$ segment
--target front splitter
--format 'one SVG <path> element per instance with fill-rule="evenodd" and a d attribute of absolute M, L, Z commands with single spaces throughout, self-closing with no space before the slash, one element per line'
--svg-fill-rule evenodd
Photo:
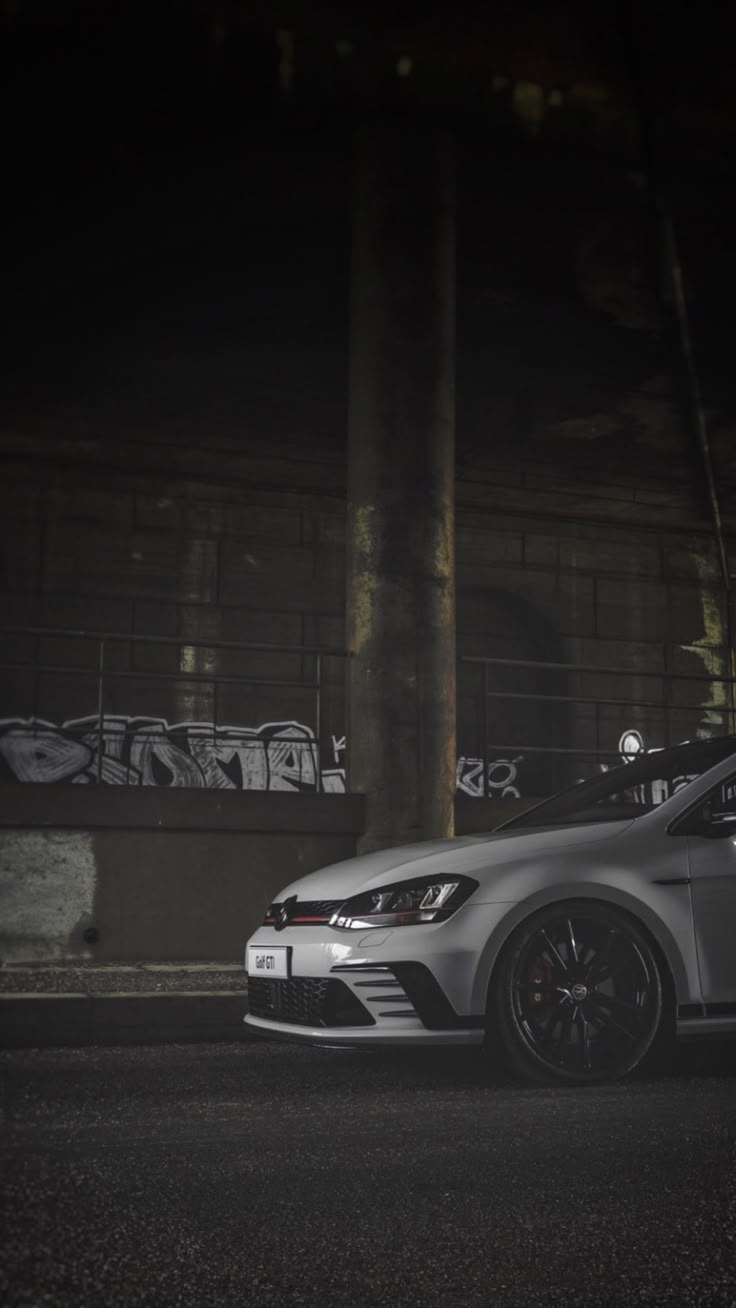
<path fill-rule="evenodd" d="M 306 1027 L 283 1023 L 273 1023 L 246 1014 L 244 1022 L 248 1030 L 269 1038 L 336 1048 L 379 1047 L 422 1047 L 482 1045 L 485 1033 L 479 1029 L 464 1029 L 447 1031 L 411 1030 L 403 1029 L 392 1034 L 362 1027 L 342 1028 Z"/>

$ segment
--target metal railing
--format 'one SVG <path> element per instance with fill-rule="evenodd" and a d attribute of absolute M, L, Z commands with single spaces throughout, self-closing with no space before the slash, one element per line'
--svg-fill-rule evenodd
<path fill-rule="evenodd" d="M 730 676 L 675 672 L 667 669 L 654 670 L 628 669 L 609 665 L 465 655 L 459 658 L 459 664 L 477 666 L 481 671 L 481 723 L 483 776 L 482 795 L 487 796 L 489 789 L 489 771 L 496 753 L 529 755 L 623 760 L 621 750 L 550 745 L 539 742 L 496 742 L 491 739 L 489 702 L 494 699 L 551 705 L 594 705 L 596 740 L 600 738 L 600 711 L 601 706 L 653 710 L 661 713 L 666 745 L 673 744 L 671 724 L 673 713 L 695 712 L 702 716 L 707 713 L 721 716 L 722 735 L 736 732 L 736 678 Z M 490 673 L 492 668 L 522 669 L 543 674 L 555 673 L 568 675 L 625 677 L 648 679 L 661 684 L 661 697 L 652 699 L 552 693 L 541 691 L 513 691 L 491 688 Z M 671 696 L 672 682 L 695 683 L 721 687 L 727 694 L 728 703 L 676 703 Z"/>
<path fill-rule="evenodd" d="M 711 716 L 712 735 L 736 731 L 736 677 L 679 672 L 668 669 L 630 669 L 600 664 L 462 655 L 458 665 L 480 670 L 480 726 L 482 759 L 474 760 L 482 772 L 482 784 L 475 793 L 490 795 L 489 775 L 494 765 L 515 755 L 554 759 L 621 760 L 621 751 L 600 747 L 600 708 L 643 710 L 660 714 L 665 745 L 673 743 L 672 714 L 689 712 Z M 211 687 L 213 694 L 213 722 L 172 724 L 172 734 L 186 726 L 198 727 L 199 742 L 208 727 L 214 744 L 224 738 L 231 747 L 233 730 L 238 732 L 238 748 L 264 749 L 257 729 L 231 727 L 217 721 L 218 688 L 225 687 L 307 691 L 312 695 L 310 738 L 298 739 L 292 734 L 271 732 L 267 742 L 292 746 L 300 763 L 308 754 L 315 791 L 325 789 L 324 778 L 341 772 L 346 790 L 350 788 L 346 767 L 321 771 L 322 746 L 326 736 L 324 715 L 325 659 L 347 660 L 345 649 L 315 644 L 274 643 L 220 639 L 13 625 L 0 628 L 0 639 L 11 637 L 36 640 L 36 656 L 41 640 L 81 640 L 95 646 L 94 660 L 87 663 L 35 659 L 0 659 L 0 671 L 32 674 L 37 679 L 35 701 L 38 705 L 38 678 L 45 674 L 91 678 L 96 712 L 94 778 L 100 784 L 112 766 L 105 748 L 110 720 L 122 721 L 107 713 L 106 690 L 113 681 L 154 681 Z M 491 705 L 495 701 L 558 707 L 587 705 L 595 707 L 595 746 L 589 748 L 566 744 L 550 744 L 548 740 L 493 740 L 491 732 Z M 507 690 L 491 684 L 492 671 L 501 669 L 569 679 L 588 676 L 642 679 L 657 685 L 661 693 L 639 698 L 586 693 L 567 686 L 560 693 L 543 689 Z M 188 670 L 181 667 L 183 650 L 297 656 L 310 662 L 299 677 L 266 677 L 245 673 Z M 178 649 L 179 654 L 177 670 L 112 666 L 108 657 L 112 646 L 131 645 Z M 680 703 L 671 694 L 674 682 L 720 688 L 720 700 L 711 693 L 704 703 Z M 140 718 L 135 728 L 135 736 L 160 738 L 160 724 L 147 729 Z M 90 739 L 94 714 L 85 721 L 85 738 Z M 344 680 L 337 693 L 345 698 Z M 127 785 L 136 771 L 130 766 Z"/>
<path fill-rule="evenodd" d="M 180 684 L 202 684 L 213 689 L 214 712 L 211 724 L 213 741 L 219 737 L 216 709 L 218 688 L 224 687 L 296 689 L 313 693 L 312 707 L 314 728 L 311 740 L 299 742 L 292 734 L 269 733 L 268 743 L 283 742 L 297 749 L 314 746 L 315 755 L 315 790 L 320 791 L 323 787 L 320 753 L 324 735 L 323 709 L 324 697 L 324 661 L 328 658 L 345 659 L 346 651 L 340 648 L 307 644 L 236 641 L 209 637 L 193 639 L 185 636 L 163 636 L 124 632 L 102 632 L 84 629 L 0 626 L 0 638 L 15 637 L 43 640 L 80 640 L 96 644 L 95 666 L 67 662 L 43 661 L 0 660 L 0 672 L 31 673 L 37 678 L 45 674 L 93 678 L 97 720 L 96 781 L 101 783 L 105 766 L 106 705 L 105 688 L 113 680 L 174 682 Z M 296 678 L 281 678 L 181 669 L 162 671 L 143 667 L 117 668 L 109 666 L 107 655 L 112 646 L 121 644 L 177 648 L 181 652 L 185 650 L 225 651 L 246 654 L 290 655 L 313 660 L 313 675 Z M 239 748 L 263 748 L 263 741 L 255 738 L 250 742 L 244 734 L 239 740 Z M 138 736 L 158 736 L 158 729 L 141 726 L 135 728 Z M 221 723 L 220 733 L 233 730 Z"/>

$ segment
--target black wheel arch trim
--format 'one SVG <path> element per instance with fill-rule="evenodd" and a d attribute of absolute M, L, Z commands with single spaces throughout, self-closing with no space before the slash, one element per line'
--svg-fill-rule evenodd
<path fill-rule="evenodd" d="M 525 899 L 512 905 L 490 935 L 483 957 L 482 972 L 479 967 L 479 985 L 483 985 L 482 977 L 486 977 L 482 999 L 478 1000 L 487 1009 L 489 994 L 500 959 L 509 940 L 516 930 L 540 910 L 575 901 L 589 901 L 627 913 L 636 925 L 647 933 L 658 950 L 666 967 L 673 991 L 672 998 L 677 1007 L 692 1000 L 685 961 L 671 932 L 648 906 L 634 896 L 604 883 L 596 883 L 595 887 L 569 883 L 546 888 Z"/>

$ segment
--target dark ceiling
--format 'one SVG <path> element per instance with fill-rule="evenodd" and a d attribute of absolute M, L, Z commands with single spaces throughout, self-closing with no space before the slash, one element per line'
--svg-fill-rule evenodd
<path fill-rule="evenodd" d="M 418 4 L 123 0 L 4 0 L 1 89 L 8 132 L 8 208 L 4 409 L 8 414 L 100 402 L 106 388 L 163 423 L 172 412 L 172 387 L 194 423 L 289 427 L 289 397 L 298 392 L 306 428 L 339 431 L 344 421 L 345 301 L 347 278 L 349 129 L 358 114 L 378 110 L 451 123 L 462 138 L 467 166 L 468 250 L 460 270 L 468 322 L 483 321 L 483 335 L 466 330 L 462 373 L 472 394 L 497 375 L 499 392 L 483 400 L 491 428 L 526 412 L 528 386 L 542 431 L 603 414 L 602 432 L 653 428 L 650 456 L 658 459 L 673 400 L 657 392 L 643 419 L 631 395 L 650 391 L 673 342 L 652 336 L 651 306 L 658 275 L 641 196 L 663 188 L 676 216 L 698 364 L 720 465 L 735 462 L 736 401 L 732 392 L 734 248 L 729 211 L 736 112 L 725 9 L 706 4 L 686 13 L 663 3 L 498 3 L 486 8 L 460 4 L 437 11 Z M 263 360 L 269 331 L 293 356 L 288 385 L 276 385 Z M 513 350 L 535 362 L 527 377 L 502 393 Z M 547 343 L 560 338 L 576 367 L 557 368 Z"/>

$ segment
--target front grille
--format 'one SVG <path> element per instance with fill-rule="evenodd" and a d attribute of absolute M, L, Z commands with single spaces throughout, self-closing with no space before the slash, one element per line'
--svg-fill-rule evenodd
<path fill-rule="evenodd" d="M 374 1019 L 347 984 L 335 979 L 294 977 L 289 979 L 248 978 L 248 1005 L 250 1014 L 261 1019 L 298 1025 L 330 1027 L 374 1025 Z"/>
<path fill-rule="evenodd" d="M 288 926 L 315 925 L 329 921 L 330 917 L 339 909 L 344 902 L 344 900 L 298 901 L 294 904 L 288 922 Z M 265 926 L 273 925 L 281 909 L 281 902 L 279 901 L 269 906 L 263 922 Z"/>

